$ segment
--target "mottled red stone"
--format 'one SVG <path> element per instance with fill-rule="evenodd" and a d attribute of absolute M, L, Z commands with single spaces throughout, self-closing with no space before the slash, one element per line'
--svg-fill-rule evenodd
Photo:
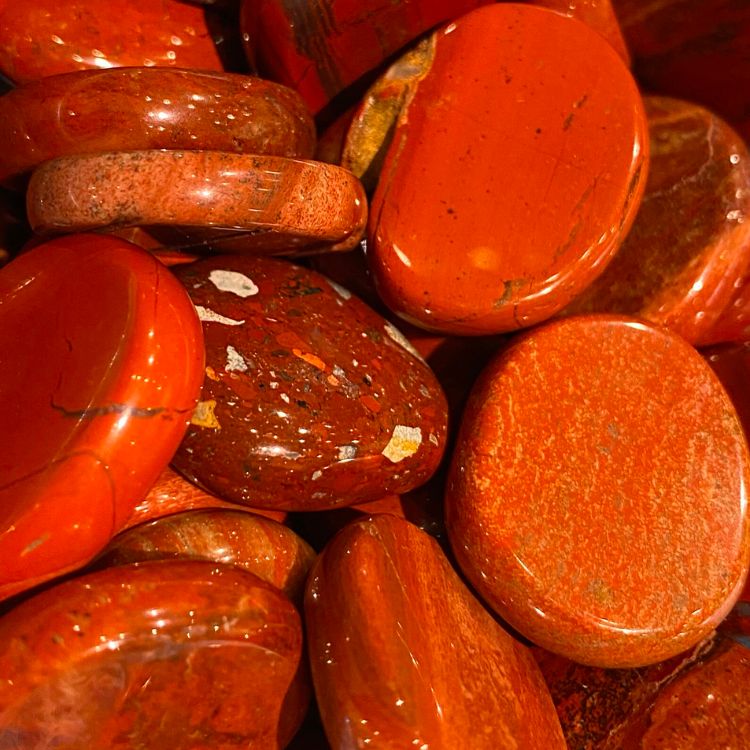
<path fill-rule="evenodd" d="M 200 390 L 204 356 L 200 323 L 185 291 L 163 265 L 145 252 L 121 240 L 85 234 L 58 239 L 26 252 L 0 271 L 0 349 L 12 358 L 0 373 L 0 590 L 0 599 L 84 564 L 103 548 L 126 521 L 166 465 L 183 436 Z"/>
<path fill-rule="evenodd" d="M 176 0 L 111 0 L 105 4 L 92 0 L 67 0 L 63 3 L 52 0 L 35 0 L 29 3 L 0 0 L 0 38 L 4 39 L 0 51 L 0 71 L 14 82 L 23 83 L 53 75 L 77 70 L 129 66 L 168 66 L 193 69 L 222 70 L 222 64 L 214 41 L 207 26 L 202 9 Z"/>
<path fill-rule="evenodd" d="M 430 330 L 468 335 L 503 332 L 536 323 L 556 313 L 599 275 L 616 250 L 632 222 L 645 185 L 647 152 L 646 121 L 638 88 L 620 58 L 599 34 L 554 12 L 526 5 L 496 4 L 476 10 L 433 35 L 431 58 L 399 117 L 372 204 L 369 231 L 368 257 L 381 297 L 400 317 Z"/>
<path fill-rule="evenodd" d="M 736 283 L 732 298 L 711 328 L 704 335 L 698 343 L 702 345 L 716 344 L 726 342 L 739 342 L 750 341 L 750 269 L 741 280 Z"/>
<path fill-rule="evenodd" d="M 607 667 L 643 666 L 671 657 L 699 642 L 726 616 L 742 590 L 750 558 L 750 525 L 745 496 L 750 476 L 750 458 L 737 415 L 721 384 L 697 352 L 676 334 L 628 318 L 593 316 L 556 321 L 514 341 L 481 375 L 465 411 L 446 495 L 446 520 L 452 548 L 467 577 L 494 609 L 522 634 L 542 646 L 581 663 Z"/>
<path fill-rule="evenodd" d="M 649 127 L 651 161 L 646 192 L 632 228 L 614 259 L 605 270 L 567 309 L 568 313 L 610 312 L 636 316 L 667 327 L 694 343 L 704 338 L 731 300 L 750 262 L 750 153 L 738 134 L 722 120 L 704 108 L 678 100 L 660 97 L 645 97 Z"/>
<path fill-rule="evenodd" d="M 292 510 L 319 510 L 377 499 L 384 494 L 405 492 L 425 482 L 434 473 L 444 449 L 446 433 L 446 402 L 432 372 L 394 327 L 341 287 L 314 272 L 283 261 L 245 256 L 223 256 L 175 268 L 175 273 L 186 286 L 204 323 L 207 359 L 206 376 L 200 405 L 173 463 L 180 472 L 222 498 L 258 507 Z"/>
<path fill-rule="evenodd" d="M 206 492 L 183 478 L 168 466 L 161 474 L 146 496 L 137 504 L 125 525 L 125 529 L 174 514 L 193 510 L 208 509 L 239 510 L 256 513 L 282 524 L 286 518 L 286 512 L 250 508 L 227 502 Z"/>
<path fill-rule="evenodd" d="M 64 583 L 28 600 L 0 620 L 0 724 L 3 736 L 15 747 L 63 747 L 88 749 L 158 747 L 167 750 L 207 748 L 267 750 L 289 740 L 282 709 L 303 716 L 306 707 L 286 698 L 300 660 L 302 636 L 299 614 L 284 595 L 251 574 L 211 562 L 159 562 L 109 569 Z"/>
<path fill-rule="evenodd" d="M 527 649 L 505 632 L 465 587 L 434 540 L 404 520 L 383 514 L 348 526 L 329 545 L 313 568 L 304 604 L 314 685 L 322 718 L 331 747 L 456 748 L 469 746 L 474 750 L 514 747 L 553 749 L 565 747 L 552 702 L 537 667 Z"/>
<path fill-rule="evenodd" d="M 45 161 L 66 155 L 155 148 L 211 150 L 310 158 L 316 145 L 314 124 L 298 95 L 288 88 L 254 77 L 222 73 L 139 67 L 77 72 L 52 77 L 26 84 L 0 97 L 0 141 L 5 145 L 0 161 L 0 181 L 24 173 Z"/>
<path fill-rule="evenodd" d="M 634 60 L 634 67 L 640 81 L 652 91 L 698 102 L 714 110 L 735 125 L 746 139 L 750 138 L 750 59 L 746 53 L 750 42 L 750 5 L 744 0 L 651 0 L 646 3 L 642 0 L 612 0 Z"/>
<path fill-rule="evenodd" d="M 630 56 L 616 15 L 612 5 L 612 0 L 530 0 L 535 5 L 545 7 L 581 21 L 600 33 L 610 44 L 620 56 L 626 65 L 630 65 Z"/>
<path fill-rule="evenodd" d="M 256 62 L 265 75 L 298 90 L 314 114 L 318 112 L 334 97 L 420 35 L 438 24 L 458 17 L 489 0 L 290 0 L 243 0 L 240 27 L 252 53 L 247 56 Z"/>
<path fill-rule="evenodd" d="M 281 590 L 292 599 L 300 601 L 306 577 L 315 555 L 311 547 L 290 529 L 270 519 L 239 510 L 205 509 L 179 513 L 140 525 L 119 535 L 111 542 L 98 559 L 98 565 L 109 566 L 149 561 L 174 559 L 211 561 L 231 565 L 246 570 Z"/>
<path fill-rule="evenodd" d="M 720 345 L 708 348 L 702 351 L 703 355 L 722 383 L 730 397 L 744 428 L 746 438 L 750 443 L 750 341 L 745 343 Z"/>
<path fill-rule="evenodd" d="M 750 675 L 750 650 L 720 635 L 713 634 L 690 651 L 660 664 L 638 669 L 603 669 L 579 665 L 548 652 L 534 651 L 555 702 L 569 750 L 656 750 L 663 748 L 702 750 L 713 748 L 744 750 L 750 743 L 750 694 L 746 688 Z"/>
<path fill-rule="evenodd" d="M 148 150 L 68 156 L 46 162 L 33 173 L 27 192 L 27 212 L 32 229 L 42 234 L 138 226 L 183 230 L 197 242 L 226 250 L 271 254 L 347 250 L 357 245 L 363 235 L 367 217 L 367 202 L 359 181 L 348 171 L 333 165 L 274 156 L 234 154 L 225 152 Z"/>

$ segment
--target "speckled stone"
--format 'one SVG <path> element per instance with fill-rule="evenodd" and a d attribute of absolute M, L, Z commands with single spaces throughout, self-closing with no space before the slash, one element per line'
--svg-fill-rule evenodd
<path fill-rule="evenodd" d="M 215 509 L 205 509 L 175 514 L 140 525 L 117 536 L 98 558 L 98 564 L 106 567 L 147 561 L 176 559 L 212 561 L 234 566 L 250 572 L 279 589 L 292 599 L 301 601 L 302 592 L 308 571 L 315 557 L 313 549 L 290 529 L 270 519 L 239 510 Z"/>
<path fill-rule="evenodd" d="M 311 663 L 318 704 L 331 747 L 432 748 L 463 748 L 469 740 L 472 750 L 507 748 L 563 749 L 565 745 L 549 693 L 529 651 L 500 627 L 463 584 L 435 541 L 405 520 L 383 515 L 349 525 L 330 543 L 312 570 L 304 606 Z"/>
<path fill-rule="evenodd" d="M 28 600 L 0 620 L 0 724 L 4 736 L 20 747 L 120 748 L 157 747 L 167 750 L 193 750 L 199 747 L 265 750 L 285 741 L 283 709 L 303 716 L 306 706 L 293 702 L 294 679 L 300 660 L 302 637 L 299 615 L 285 596 L 250 573 L 207 562 L 157 562 L 104 570 L 64 583 Z"/>
<path fill-rule="evenodd" d="M 229 239 L 241 238 L 243 252 L 290 253 L 323 249 L 331 251 L 352 249 L 362 238 L 367 217 L 367 202 L 359 181 L 345 169 L 324 163 L 271 156 L 244 155 L 221 152 L 148 150 L 63 157 L 44 164 L 33 173 L 27 192 L 27 211 L 32 229 L 43 234 L 134 226 L 186 228 L 189 233 L 202 228 L 209 235 L 227 229 Z M 226 240 L 219 245 L 227 250 Z"/>
<path fill-rule="evenodd" d="M 298 95 L 286 87 L 254 77 L 226 73 L 135 67 L 83 71 L 55 76 L 21 86 L 0 97 L 0 140 L 5 146 L 0 157 L 0 181 L 24 173 L 41 163 L 65 155 L 151 148 L 199 149 L 310 158 L 316 145 L 314 124 Z"/>
<path fill-rule="evenodd" d="M 566 310 L 570 313 L 608 312 L 632 315 L 668 327 L 692 343 L 702 340 L 731 301 L 750 262 L 750 153 L 740 137 L 728 124 L 706 109 L 684 101 L 660 97 L 645 97 L 649 127 L 651 161 L 646 191 L 633 227 L 616 256 L 603 273 Z"/>
<path fill-rule="evenodd" d="M 173 464 L 181 473 L 221 497 L 253 506 L 292 510 L 324 509 L 377 499 L 384 494 L 404 492 L 425 482 L 437 468 L 446 441 L 446 400 L 433 374 L 397 330 L 347 291 L 321 275 L 283 261 L 245 256 L 222 256 L 173 269 L 188 290 L 204 323 L 207 358 L 206 377 L 199 407 Z"/>
<path fill-rule="evenodd" d="M 750 694 L 746 688 L 750 675 L 750 650 L 720 634 L 714 633 L 691 650 L 662 663 L 638 669 L 603 669 L 578 665 L 562 657 L 539 650 L 534 651 L 550 690 L 560 718 L 569 750 L 660 750 L 665 747 L 686 750 L 705 750 L 709 748 L 743 750 L 750 744 Z"/>
<path fill-rule="evenodd" d="M 535 324 L 558 312 L 601 273 L 631 226 L 645 185 L 648 146 L 642 101 L 634 80 L 618 55 L 598 33 L 553 11 L 532 6 L 500 3 L 480 8 L 433 34 L 424 66 L 398 118 L 372 202 L 368 235 L 368 256 L 379 293 L 390 308 L 402 318 L 430 330 L 463 335 L 500 333 Z"/>
<path fill-rule="evenodd" d="M 19 3 L 12 0 L 0 0 L 0 37 L 4 42 L 0 50 L 0 71 L 13 81 L 19 84 L 53 75 L 77 70 L 129 66 L 170 66 L 192 69 L 221 70 L 223 66 L 202 9 L 176 0 L 110 0 L 105 4 L 92 0 L 67 0 L 63 4 L 52 0 L 36 0 L 32 3 Z"/>
<path fill-rule="evenodd" d="M 582 663 L 606 667 L 642 666 L 672 657 L 699 642 L 726 616 L 741 592 L 750 559 L 750 525 L 745 496 L 750 476 L 750 457 L 735 410 L 720 383 L 697 352 L 674 333 L 623 317 L 591 316 L 556 321 L 516 340 L 486 368 L 474 389 L 463 418 L 446 495 L 446 519 L 451 545 L 463 570 L 486 601 L 519 632 L 545 648 Z"/>

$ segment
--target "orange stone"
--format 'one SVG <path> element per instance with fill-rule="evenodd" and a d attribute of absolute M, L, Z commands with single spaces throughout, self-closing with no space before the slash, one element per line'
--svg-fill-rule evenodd
<path fill-rule="evenodd" d="M 333 165 L 274 156 L 235 154 L 225 152 L 149 150 L 102 153 L 64 157 L 47 162 L 33 173 L 27 193 L 27 209 L 32 229 L 43 234 L 138 226 L 184 230 L 187 239 L 195 243 L 243 252 L 269 254 L 347 250 L 357 245 L 363 235 L 367 216 L 367 202 L 359 181 L 346 170 Z"/>
<path fill-rule="evenodd" d="M 704 334 L 698 344 L 703 345 L 716 344 L 726 342 L 739 342 L 750 341 L 750 269 L 744 277 L 736 283 L 732 298 L 709 331 Z"/>
<path fill-rule="evenodd" d="M 537 323 L 557 312 L 601 273 L 631 225 L 645 185 L 647 154 L 646 122 L 638 89 L 621 59 L 599 34 L 581 23 L 548 10 L 525 5 L 499 4 L 477 9 L 432 36 L 431 61 L 398 119 L 371 208 L 368 253 L 377 287 L 385 302 L 402 318 L 431 330 L 469 335 L 507 331 Z"/>
<path fill-rule="evenodd" d="M 566 748 L 550 696 L 530 652 L 501 628 L 464 585 L 435 541 L 405 521 L 385 514 L 347 526 L 328 546 L 312 570 L 304 605 L 313 678 L 319 707 L 331 747 L 432 748 L 471 748 L 477 750 L 517 747 L 551 750 Z"/>
<path fill-rule="evenodd" d="M 157 747 L 166 750 L 213 748 L 265 750 L 281 746 L 292 738 L 285 726 L 287 712 L 303 716 L 306 706 L 297 702 L 295 680 L 303 641 L 299 614 L 283 594 L 249 573 L 211 562 L 156 562 L 109 569 L 69 581 L 27 600 L 0 620 L 0 736 L 17 748 L 59 747 L 92 749 Z"/>
<path fill-rule="evenodd" d="M 742 590 L 750 558 L 750 519 L 746 506 L 750 459 L 738 417 L 724 389 L 699 354 L 676 334 L 626 317 L 589 316 L 554 322 L 515 340 L 480 376 L 465 411 L 446 493 L 446 520 L 451 544 L 461 567 L 482 596 L 511 625 L 535 643 L 581 663 L 607 667 L 641 666 L 667 659 L 697 644 L 727 615 Z"/>
<path fill-rule="evenodd" d="M 750 262 L 750 153 L 740 137 L 728 124 L 706 109 L 684 101 L 660 97 L 645 97 L 649 126 L 651 162 L 645 194 L 631 231 L 615 257 L 603 273 L 566 309 L 567 313 L 611 312 L 636 316 L 668 327 L 692 343 L 703 340 L 732 300 Z"/>

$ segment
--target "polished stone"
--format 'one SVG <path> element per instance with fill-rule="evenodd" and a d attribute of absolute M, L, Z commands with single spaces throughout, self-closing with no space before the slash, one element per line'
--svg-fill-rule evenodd
<path fill-rule="evenodd" d="M 207 356 L 204 389 L 191 426 L 172 464 L 184 475 L 222 498 L 256 507 L 292 510 L 320 510 L 377 499 L 385 494 L 405 492 L 425 482 L 434 473 L 445 447 L 447 410 L 444 395 L 432 372 L 395 328 L 350 293 L 319 274 L 284 261 L 246 256 L 220 256 L 173 269 L 186 287 L 204 323 Z"/>
<path fill-rule="evenodd" d="M 723 388 L 699 354 L 677 335 L 629 318 L 594 316 L 565 319 L 542 327 L 516 340 L 481 373 L 464 414 L 446 495 L 446 521 L 452 548 L 462 569 L 486 601 L 512 626 L 537 644 L 579 662 L 604 667 L 642 666 L 669 658 L 695 645 L 720 623 L 739 596 L 750 561 L 750 519 L 746 505 L 750 458 L 737 414 Z"/>
<path fill-rule="evenodd" d="M 750 341 L 741 343 L 718 345 L 701 350 L 703 355 L 722 383 L 733 403 L 745 431 L 746 438 L 750 444 Z"/>
<path fill-rule="evenodd" d="M 380 295 L 401 318 L 431 330 L 466 335 L 498 333 L 532 325 L 554 315 L 601 273 L 629 229 L 645 186 L 647 150 L 646 121 L 636 84 L 620 58 L 596 31 L 546 9 L 514 4 L 499 4 L 480 8 L 434 34 L 426 66 L 397 122 L 372 205 L 368 233 L 368 256 Z"/>
<path fill-rule="evenodd" d="M 506 747 L 558 749 L 566 748 L 549 693 L 529 651 L 501 628 L 466 588 L 435 541 L 405 521 L 385 514 L 347 526 L 329 545 L 313 568 L 304 604 L 313 677 L 319 708 L 331 747 L 464 748 L 469 740 L 472 750 L 495 750 Z"/>
<path fill-rule="evenodd" d="M 0 599 L 87 563 L 120 530 L 170 459 L 182 438 L 201 389 L 204 353 L 200 322 L 187 294 L 169 271 L 149 254 L 119 239 L 85 234 L 58 239 L 23 254 L 0 271 L 0 349 L 12 357 L 0 374 L 0 509 Z"/>
<path fill-rule="evenodd" d="M 736 283 L 731 299 L 714 324 L 701 338 L 698 345 L 706 345 L 733 342 L 741 342 L 750 341 L 750 268 L 743 278 Z"/>

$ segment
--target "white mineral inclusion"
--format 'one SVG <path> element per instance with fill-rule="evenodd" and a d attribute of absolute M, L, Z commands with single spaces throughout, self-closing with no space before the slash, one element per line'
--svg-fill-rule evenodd
<path fill-rule="evenodd" d="M 401 425 L 396 425 L 389 442 L 383 450 L 382 455 L 392 462 L 397 463 L 415 454 L 418 450 L 422 442 L 422 433 L 420 427 L 412 427 Z"/>
<path fill-rule="evenodd" d="M 258 294 L 259 290 L 252 280 L 241 273 L 233 271 L 216 269 L 211 271 L 209 275 L 209 279 L 218 290 L 232 293 L 240 297 L 245 298 Z"/>
<path fill-rule="evenodd" d="M 227 361 L 225 367 L 225 372 L 234 372 L 232 371 L 244 372 L 248 370 L 248 367 L 242 355 L 233 346 L 229 345 L 226 348 Z"/>
<path fill-rule="evenodd" d="M 419 353 L 402 333 L 387 321 L 385 324 L 385 329 L 388 336 L 395 342 L 421 361 L 424 361 L 422 357 Z"/>
<path fill-rule="evenodd" d="M 207 308 L 197 305 L 195 306 L 199 319 L 204 322 L 215 322 L 230 326 L 237 326 L 245 324 L 245 320 L 238 321 L 221 315 Z"/>

